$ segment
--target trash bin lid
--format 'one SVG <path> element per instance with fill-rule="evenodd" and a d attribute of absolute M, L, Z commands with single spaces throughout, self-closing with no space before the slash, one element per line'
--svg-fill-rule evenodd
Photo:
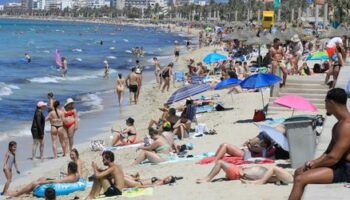
<path fill-rule="evenodd" d="M 297 115 L 286 119 L 284 122 L 288 122 L 303 121 L 313 121 L 315 119 L 316 115 Z"/>

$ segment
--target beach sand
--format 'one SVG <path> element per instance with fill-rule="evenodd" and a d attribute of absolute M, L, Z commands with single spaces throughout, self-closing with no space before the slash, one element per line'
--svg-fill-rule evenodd
<path fill-rule="evenodd" d="M 152 196 L 142 196 L 134 199 L 234 199 L 275 200 L 287 199 L 291 188 L 291 184 L 284 186 L 278 186 L 273 184 L 259 185 L 251 185 L 243 184 L 239 181 L 225 181 L 212 183 L 196 184 L 196 179 L 201 178 L 207 175 L 214 164 L 202 165 L 195 164 L 196 161 L 186 161 L 177 163 L 153 165 L 147 164 L 130 167 L 129 166 L 136 156 L 136 148 L 129 148 L 121 150 L 114 151 L 116 158 L 116 163 L 121 165 L 125 173 L 129 174 L 139 172 L 142 178 L 150 178 L 154 176 L 161 178 L 170 175 L 185 177 L 173 185 L 169 186 L 168 185 L 156 187 Z M 194 139 L 186 139 L 176 143 L 181 144 L 189 142 L 193 143 L 194 147 L 190 154 L 195 155 L 216 150 L 221 143 L 230 143 L 240 146 L 244 141 L 257 135 L 259 131 L 255 124 L 238 121 L 248 120 L 253 118 L 254 109 L 261 109 L 262 104 L 260 93 L 249 93 L 233 94 L 233 102 L 230 95 L 227 94 L 227 89 L 216 91 L 209 91 L 202 94 L 207 96 L 215 94 L 219 95 L 218 99 L 228 107 L 234 107 L 233 110 L 221 112 L 211 112 L 198 115 L 198 119 L 199 123 L 205 123 L 209 129 L 215 129 L 218 134 L 206 136 Z M 125 119 L 130 116 L 134 118 L 136 127 L 140 135 L 140 139 L 147 131 L 147 126 L 150 119 L 160 117 L 161 113 L 158 109 L 176 89 L 180 87 L 181 83 L 177 83 L 177 88 L 171 87 L 169 92 L 161 93 L 154 81 L 142 86 L 142 91 L 139 104 L 126 107 L 121 112 L 120 120 L 114 123 L 115 128 L 123 127 L 125 123 Z M 70 158 L 59 158 L 59 159 L 44 163 L 30 170 L 29 174 L 18 179 L 11 184 L 11 191 L 33 180 L 42 176 L 53 178 L 58 176 L 60 171 L 64 170 Z M 89 143 L 84 143 L 77 146 L 89 175 L 92 175 L 91 166 L 91 162 L 95 161 L 102 167 L 100 152 L 93 152 L 89 150 Z M 214 50 L 221 50 L 215 47 L 207 47 L 194 51 L 189 54 L 181 56 L 179 62 L 175 64 L 175 70 L 186 70 L 186 63 L 189 58 L 193 58 L 197 61 L 201 60 L 205 55 Z M 59 197 L 58 199 L 72 199 L 76 196 L 83 200 L 88 194 L 91 188 L 87 188 L 84 192 L 76 192 L 66 196 Z M 96 139 L 105 139 L 111 137 L 110 126 L 105 126 L 107 127 L 96 134 Z M 31 195 L 26 195 L 17 199 L 37 199 Z M 284 112 L 277 116 L 289 117 L 292 113 Z M 265 90 L 264 95 L 267 103 L 269 91 Z M 217 178 L 222 178 L 226 176 L 221 171 Z M 183 101 L 174 105 L 184 104 Z M 126 199 L 124 196 L 117 199 Z M 125 97 L 127 99 L 128 92 Z M 117 108 L 115 112 L 119 112 Z"/>

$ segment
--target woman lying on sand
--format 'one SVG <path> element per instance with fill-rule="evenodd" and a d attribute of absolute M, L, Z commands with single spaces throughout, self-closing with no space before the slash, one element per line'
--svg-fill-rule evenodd
<path fill-rule="evenodd" d="M 17 197 L 27 193 L 33 192 L 32 191 L 39 185 L 51 183 L 73 183 L 78 181 L 80 177 L 78 173 L 78 167 L 76 163 L 74 162 L 70 162 L 68 165 L 68 174 L 64 177 L 60 179 L 54 179 L 46 178 L 42 177 L 30 183 L 21 189 L 21 190 L 13 192 L 8 191 L 6 195 L 10 196 L 11 197 Z"/>
<path fill-rule="evenodd" d="M 285 184 L 293 183 L 293 175 L 286 170 L 282 168 L 275 166 L 268 167 L 262 166 L 252 166 L 250 167 L 233 165 L 221 160 L 218 160 L 215 165 L 209 174 L 205 177 L 201 179 L 197 179 L 197 183 L 211 182 L 216 175 L 223 169 L 226 173 L 226 177 L 230 180 L 240 180 L 244 183 L 261 184 L 270 183 L 274 183 L 280 181 Z"/>
<path fill-rule="evenodd" d="M 183 177 L 168 176 L 162 179 L 156 178 L 158 177 L 153 177 L 150 179 L 140 179 L 138 172 L 136 175 L 126 175 L 124 176 L 125 186 L 127 188 L 142 188 L 158 186 L 175 183 L 176 181 L 182 179 Z"/>
<path fill-rule="evenodd" d="M 243 149 L 231 144 L 224 143 L 220 145 L 215 154 L 215 161 L 217 161 L 221 159 L 227 154 L 231 156 L 243 157 L 245 153 L 244 149 L 246 149 L 250 152 L 252 157 L 272 157 L 274 154 L 274 148 L 271 142 L 264 132 L 260 132 L 259 135 L 254 138 L 247 141 L 243 144 L 244 148 Z"/>
<path fill-rule="evenodd" d="M 151 162 L 154 163 L 158 163 L 166 161 L 170 159 L 171 159 L 172 155 L 171 156 L 172 149 L 165 137 L 161 135 L 158 131 L 152 128 L 149 128 L 149 134 L 151 138 L 154 142 L 149 146 L 144 147 L 140 147 L 136 150 L 140 150 L 140 151 L 132 165 L 140 164 L 143 161 L 147 159 Z"/>

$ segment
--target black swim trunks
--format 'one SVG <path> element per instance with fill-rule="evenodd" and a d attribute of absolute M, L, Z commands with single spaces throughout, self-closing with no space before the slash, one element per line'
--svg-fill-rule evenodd
<path fill-rule="evenodd" d="M 345 182 L 350 183 L 350 162 L 348 161 L 341 161 L 332 167 L 333 171 L 333 183 Z"/>
<path fill-rule="evenodd" d="M 175 56 L 178 57 L 180 53 L 179 51 L 175 51 Z"/>
<path fill-rule="evenodd" d="M 122 193 L 118 188 L 113 185 L 109 187 L 104 193 L 105 196 L 108 197 L 122 195 Z"/>
<path fill-rule="evenodd" d="M 129 91 L 135 93 L 136 93 L 138 89 L 138 85 L 129 85 Z"/>

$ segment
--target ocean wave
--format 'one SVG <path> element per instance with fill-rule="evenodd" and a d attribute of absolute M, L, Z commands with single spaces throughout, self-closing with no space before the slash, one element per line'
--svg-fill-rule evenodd
<path fill-rule="evenodd" d="M 111 47 L 108 49 L 112 50 L 115 50 L 115 47 Z"/>
<path fill-rule="evenodd" d="M 96 75 L 86 75 L 84 76 L 78 76 L 64 77 L 52 76 L 33 78 L 29 79 L 30 82 L 35 83 L 57 83 L 63 81 L 78 81 L 88 79 L 98 78 L 98 76 Z"/>
<path fill-rule="evenodd" d="M 23 125 L 22 128 L 18 128 L 18 129 L 4 132 L 0 132 L 0 141 L 5 141 L 14 138 L 26 136 L 31 136 L 31 132 L 29 128 L 28 130 L 28 126 L 31 126 L 27 124 L 25 125 Z M 45 130 L 46 132 L 46 127 Z M 48 125 L 47 127 L 49 127 Z"/>
<path fill-rule="evenodd" d="M 0 97 L 3 96 L 8 96 L 12 94 L 13 94 L 13 90 L 16 90 L 21 89 L 16 85 L 10 84 L 6 84 L 2 82 L 0 82 Z"/>
<path fill-rule="evenodd" d="M 84 50 L 77 48 L 76 49 L 72 49 L 73 52 L 82 52 Z"/>
<path fill-rule="evenodd" d="M 117 58 L 114 56 L 107 56 L 107 59 L 112 59 L 113 60 Z"/>
<path fill-rule="evenodd" d="M 80 62 L 82 62 L 82 58 L 76 58 L 74 59 Z"/>
<path fill-rule="evenodd" d="M 81 101 L 81 105 L 88 108 L 88 110 L 86 111 L 80 111 L 81 114 L 84 114 L 99 111 L 103 110 L 102 99 L 103 98 L 99 97 L 96 93 L 94 94 L 89 94 L 83 95 L 79 97 L 77 97 L 77 100 Z"/>
<path fill-rule="evenodd" d="M 126 53 L 130 53 L 131 55 L 132 51 L 130 50 L 125 50 Z"/>
<path fill-rule="evenodd" d="M 127 39 L 123 39 L 124 42 L 129 42 L 129 40 Z"/>

